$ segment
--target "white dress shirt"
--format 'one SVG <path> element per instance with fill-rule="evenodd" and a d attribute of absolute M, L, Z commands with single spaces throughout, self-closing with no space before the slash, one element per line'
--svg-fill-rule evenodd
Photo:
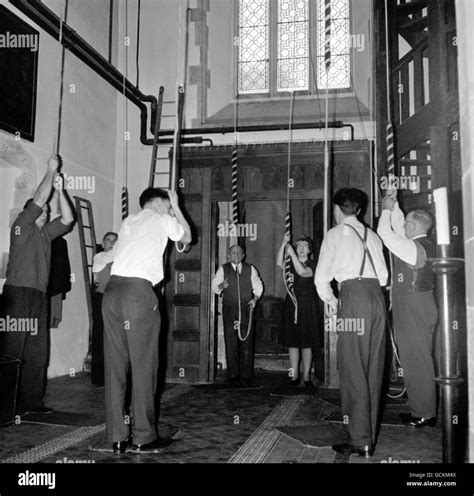
<path fill-rule="evenodd" d="M 184 229 L 175 218 L 167 214 L 161 215 L 145 207 L 140 213 L 131 215 L 124 220 L 118 234 L 118 239 L 114 247 L 115 256 L 111 271 L 111 275 L 140 278 L 149 280 L 154 286 L 163 279 L 163 262 L 162 257 L 169 238 L 173 241 L 179 241 L 185 233 Z"/>
<path fill-rule="evenodd" d="M 259 276 L 257 271 L 253 265 L 251 265 L 251 277 L 252 289 L 255 297 L 260 298 L 263 292 L 263 284 Z M 212 284 L 211 285 L 213 292 L 219 295 L 224 291 L 218 287 L 224 280 L 224 273 L 223 266 L 221 266 L 216 273 L 212 280 Z M 231 265 L 234 270 L 238 267 L 239 274 L 241 274 L 242 266 L 241 262 L 238 265 L 231 263 Z"/>
<path fill-rule="evenodd" d="M 101 271 L 107 264 L 113 262 L 114 258 L 114 248 L 108 251 L 104 251 L 99 253 L 94 256 L 93 261 L 92 272 L 97 273 Z"/>
<path fill-rule="evenodd" d="M 326 303 L 333 303 L 335 299 L 330 283 L 334 278 L 337 282 L 358 278 L 364 254 L 364 247 L 362 242 L 350 226 L 354 227 L 363 239 L 364 235 L 364 225 L 354 216 L 350 216 L 343 219 L 342 223 L 329 230 L 324 238 L 321 248 L 318 262 L 315 273 L 314 280 L 319 297 Z M 367 246 L 373 260 L 376 271 L 376 275 L 367 255 L 362 278 L 378 278 L 381 286 L 386 286 L 388 273 L 383 254 L 383 245 L 380 239 L 371 229 L 367 228 Z"/>
<path fill-rule="evenodd" d="M 97 283 L 96 292 L 103 293 L 108 282 L 110 278 L 111 265 L 114 259 L 114 247 L 110 250 L 101 252 L 95 255 L 93 259 L 93 264 L 92 271 L 94 275 L 95 282 Z"/>
<path fill-rule="evenodd" d="M 387 209 L 382 210 L 377 231 L 383 242 L 389 251 L 405 262 L 412 266 L 424 265 L 424 259 L 426 259 L 426 255 L 423 248 L 418 244 L 413 241 L 426 235 L 420 235 L 410 239 L 406 237 L 404 227 L 405 217 L 399 206 L 398 202 L 396 202 L 392 211 Z"/>

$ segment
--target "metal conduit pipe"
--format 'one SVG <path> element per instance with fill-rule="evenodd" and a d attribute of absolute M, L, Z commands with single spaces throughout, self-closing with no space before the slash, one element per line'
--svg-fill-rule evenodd
<path fill-rule="evenodd" d="M 157 107 L 157 99 L 152 95 L 145 95 L 135 86 L 105 58 L 100 54 L 69 26 L 63 22 L 63 32 L 62 43 L 64 47 L 76 56 L 99 75 L 139 108 L 141 113 L 140 140 L 142 144 L 151 144 L 147 136 L 148 109 L 145 102 L 150 103 L 151 107 L 151 119 L 150 129 L 153 135 L 155 118 Z M 53 37 L 59 40 L 60 18 L 39 0 L 10 0 L 10 3 Z"/>
<path fill-rule="evenodd" d="M 234 127 L 230 126 L 222 126 L 220 127 L 208 127 L 188 129 L 182 129 L 181 134 L 184 135 L 189 135 L 222 134 L 234 133 Z M 285 131 L 289 130 L 289 124 L 271 124 L 267 125 L 238 126 L 236 131 L 240 133 L 247 132 L 280 131 Z M 292 130 L 315 129 L 324 129 L 326 124 L 322 121 L 312 123 L 297 123 L 292 125 Z M 329 128 L 350 128 L 351 136 L 351 141 L 354 141 L 354 125 L 340 121 L 331 121 L 327 123 Z M 159 130 L 159 136 L 169 136 L 173 135 L 173 130 Z"/>
<path fill-rule="evenodd" d="M 106 59 L 99 53 L 69 26 L 63 22 L 63 29 L 62 44 L 106 81 L 133 103 L 140 109 L 140 142 L 145 145 L 153 145 L 153 139 L 147 137 L 148 109 L 144 102 L 150 103 L 151 109 L 150 131 L 154 135 L 154 123 L 156 119 L 157 103 L 156 97 L 152 95 L 145 95 Z M 39 0 L 10 0 L 10 3 L 53 37 L 58 39 L 61 21 L 59 17 Z M 235 129 L 231 126 L 183 129 L 180 134 L 185 135 L 220 134 L 233 133 Z M 237 128 L 237 132 L 254 132 L 288 130 L 288 124 L 273 124 L 269 125 L 263 125 L 241 126 Z M 308 129 L 321 129 L 325 127 L 325 123 L 321 121 L 313 123 L 293 124 L 291 128 L 295 130 Z M 328 128 L 340 128 L 349 127 L 351 131 L 351 140 L 354 141 L 354 128 L 352 124 L 346 124 L 341 121 L 332 121 L 328 123 Z M 173 136 L 173 130 L 160 130 L 158 136 Z"/>

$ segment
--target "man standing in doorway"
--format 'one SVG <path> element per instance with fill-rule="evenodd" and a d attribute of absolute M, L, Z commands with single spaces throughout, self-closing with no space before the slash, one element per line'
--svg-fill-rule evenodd
<path fill-rule="evenodd" d="M 338 329 L 344 329 L 338 334 L 337 349 L 337 359 L 340 381 L 341 404 L 343 417 L 347 419 L 350 436 L 350 443 L 333 445 L 333 451 L 347 455 L 354 453 L 367 457 L 372 456 L 376 440 L 377 426 L 384 366 L 386 310 L 381 287 L 386 284 L 388 274 L 383 255 L 383 244 L 376 234 L 357 219 L 367 204 L 366 194 L 360 190 L 351 188 L 344 188 L 336 192 L 334 199 L 334 215 L 337 226 L 328 231 L 323 241 L 315 274 L 315 283 L 320 298 L 328 304 L 333 314 L 337 312 Z M 334 296 L 330 283 L 334 278 L 339 284 L 339 300 Z M 344 325 L 347 322 L 355 322 L 360 324 L 354 327 Z"/>
<path fill-rule="evenodd" d="M 33 198 L 27 201 L 23 210 L 14 221 L 11 228 L 9 261 L 3 293 L 4 313 L 12 322 L 25 319 L 36 326 L 36 334 L 29 332 L 5 332 L 3 338 L 2 353 L 22 360 L 19 388 L 19 412 L 49 413 L 53 410 L 44 406 L 43 399 L 45 392 L 47 366 L 49 351 L 48 301 L 47 288 L 50 275 L 51 255 L 51 242 L 69 231 L 74 219 L 72 208 L 63 190 L 63 180 L 58 173 L 59 157 L 53 154 L 48 161 L 46 173 L 36 191 Z M 50 213 L 49 202 L 53 186 L 57 197 L 61 216 L 48 223 Z"/>
<path fill-rule="evenodd" d="M 434 276 L 432 270 L 426 263 L 427 258 L 435 256 L 435 247 L 428 234 L 433 224 L 433 218 L 428 211 L 420 209 L 411 212 L 405 217 L 398 204 L 395 191 L 385 197 L 382 203 L 382 211 L 377 232 L 393 256 L 392 287 L 392 306 L 394 333 L 399 350 L 404 379 L 411 411 L 410 415 L 402 415 L 403 422 L 408 426 L 415 428 L 436 425 L 436 388 L 434 380 L 433 337 L 438 317 L 434 294 Z"/>
<path fill-rule="evenodd" d="M 158 436 L 156 429 L 155 405 L 154 401 L 157 384 L 158 366 L 158 348 L 161 320 L 157 299 L 153 287 L 163 279 L 163 255 L 169 239 L 187 244 L 191 242 L 190 228 L 179 207 L 176 192 L 155 188 L 147 188 L 141 195 L 139 200 L 141 211 L 125 219 L 118 233 L 110 279 L 103 297 L 105 385 L 105 397 L 107 438 L 112 444 L 113 452 L 155 453 L 168 444 Z M 128 423 L 125 417 L 125 400 L 128 368 L 131 368 L 132 388 L 132 440 Z"/>
<path fill-rule="evenodd" d="M 245 386 L 250 386 L 253 378 L 254 344 L 255 332 L 251 329 L 247 336 L 248 327 L 252 325 L 250 311 L 254 309 L 263 292 L 263 285 L 257 271 L 253 265 L 242 262 L 246 254 L 241 246 L 235 245 L 229 249 L 229 262 L 219 268 L 212 281 L 212 291 L 219 295 L 223 294 L 223 314 L 224 334 L 228 375 L 228 383 L 237 385 L 241 379 Z M 242 339 L 246 335 L 246 340 Z"/>

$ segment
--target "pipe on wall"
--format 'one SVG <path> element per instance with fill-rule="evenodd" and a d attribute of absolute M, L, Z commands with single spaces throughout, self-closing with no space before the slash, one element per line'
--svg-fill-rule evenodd
<path fill-rule="evenodd" d="M 235 130 L 233 126 L 209 127 L 187 129 L 183 129 L 181 133 L 183 135 L 190 135 L 221 134 L 225 134 L 237 132 L 241 133 L 248 132 L 279 131 L 285 131 L 289 130 L 289 124 L 284 124 L 253 125 L 247 126 L 238 126 L 236 130 Z M 292 124 L 292 130 L 317 129 L 325 128 L 325 123 L 321 121 L 314 123 L 300 123 Z M 354 125 L 346 123 L 342 121 L 331 121 L 327 123 L 329 128 L 350 128 L 351 134 L 351 141 L 354 141 Z M 173 130 L 159 130 L 159 136 L 169 136 L 173 135 Z"/>
<path fill-rule="evenodd" d="M 152 95 L 145 95 L 134 85 L 109 61 L 100 54 L 68 25 L 63 23 L 62 44 L 95 72 L 138 107 L 140 111 L 140 142 L 144 145 L 153 145 L 153 138 L 147 138 L 148 110 L 146 103 L 150 103 L 151 110 L 150 131 L 153 135 L 158 103 L 156 97 Z M 9 2 L 54 38 L 59 39 L 59 34 L 61 19 L 39 0 L 11 0 Z M 208 127 L 181 130 L 181 135 L 226 134 L 235 132 L 234 126 L 222 126 L 220 127 Z M 266 125 L 239 126 L 237 132 L 247 132 L 280 131 L 289 129 L 288 124 L 272 124 Z M 303 123 L 291 125 L 294 130 L 309 129 L 321 129 L 326 126 L 324 122 L 320 121 L 315 123 Z M 354 141 L 354 128 L 352 124 L 346 124 L 341 121 L 333 121 L 328 123 L 328 128 L 340 128 L 349 127 L 351 131 L 351 140 Z M 169 136 L 173 135 L 174 130 L 159 130 L 159 136 Z"/>
<path fill-rule="evenodd" d="M 147 136 L 148 110 L 146 103 L 150 103 L 151 111 L 150 130 L 153 135 L 155 118 L 157 107 L 157 99 L 152 95 L 145 95 L 135 86 L 105 58 L 100 54 L 68 25 L 64 23 L 63 27 L 62 44 L 95 72 L 138 107 L 140 111 L 140 140 L 142 144 L 150 144 L 150 140 Z M 54 38 L 59 39 L 60 18 L 39 0 L 11 0 L 9 2 Z"/>

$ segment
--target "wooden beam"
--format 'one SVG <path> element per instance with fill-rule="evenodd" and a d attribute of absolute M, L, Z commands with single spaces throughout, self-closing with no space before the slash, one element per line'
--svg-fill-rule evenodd
<path fill-rule="evenodd" d="M 399 15 L 406 16 L 414 13 L 427 7 L 427 0 L 414 0 L 416 1 L 412 1 L 409 3 L 401 4 L 397 6 L 397 12 Z"/>
<path fill-rule="evenodd" d="M 425 141 L 430 138 L 429 127 L 431 120 L 432 107 L 430 103 L 421 109 L 402 124 L 403 125 L 396 126 L 395 132 L 396 140 L 397 140 L 396 153 L 397 159 L 401 158 L 423 141 Z"/>

